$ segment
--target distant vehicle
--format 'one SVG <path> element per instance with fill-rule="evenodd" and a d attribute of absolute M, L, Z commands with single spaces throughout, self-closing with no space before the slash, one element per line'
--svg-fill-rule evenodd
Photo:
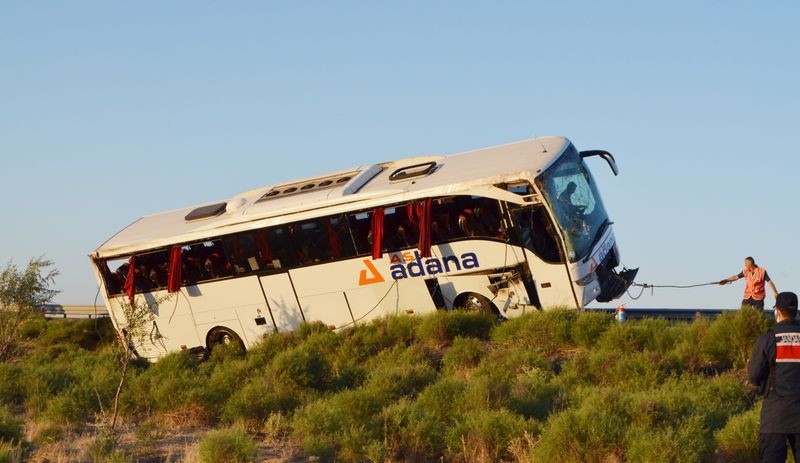
<path fill-rule="evenodd" d="M 238 343 L 248 348 L 265 334 L 295 330 L 302 322 L 320 321 L 334 330 L 394 313 L 426 313 L 441 309 L 463 308 L 507 317 L 558 306 L 581 308 L 595 300 L 605 302 L 621 297 L 633 279 L 637 270 L 616 271 L 621 261 L 610 222 L 585 158 L 600 157 L 617 173 L 614 157 L 606 151 L 579 151 L 564 137 L 543 137 L 454 155 L 416 157 L 355 168 L 326 175 L 247 191 L 225 201 L 143 217 L 116 234 L 90 255 L 109 313 L 118 331 L 126 327 L 121 305 L 130 296 L 151 302 L 169 299 L 153 308 L 155 318 L 148 341 L 135 348 L 141 356 L 152 359 L 179 349 L 210 349 L 221 343 Z M 125 295 L 126 280 L 131 290 Z"/>
<path fill-rule="evenodd" d="M 45 304 L 39 307 L 39 311 L 47 317 L 50 318 L 65 318 L 65 312 L 63 306 L 59 304 Z"/>

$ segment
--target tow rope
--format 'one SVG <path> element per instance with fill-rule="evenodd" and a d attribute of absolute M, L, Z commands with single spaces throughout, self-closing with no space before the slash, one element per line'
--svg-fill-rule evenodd
<path fill-rule="evenodd" d="M 719 285 L 719 281 L 713 282 L 688 285 L 658 285 L 643 283 L 632 282 L 626 291 L 629 297 L 634 300 L 640 299 L 647 289 L 651 289 L 651 296 L 654 295 L 654 291 L 656 288 L 661 289 L 688 289 L 708 286 Z M 641 290 L 638 295 L 634 296 L 629 289 L 635 286 L 641 288 Z"/>

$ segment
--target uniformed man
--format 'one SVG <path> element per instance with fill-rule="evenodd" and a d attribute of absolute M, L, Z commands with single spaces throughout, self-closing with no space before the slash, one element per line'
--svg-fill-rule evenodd
<path fill-rule="evenodd" d="M 718 284 L 725 285 L 743 278 L 747 281 L 742 302 L 742 306 L 748 305 L 760 310 L 764 310 L 764 302 L 766 295 L 765 285 L 769 284 L 776 298 L 778 293 L 776 286 L 765 269 L 756 265 L 753 257 L 745 258 L 743 271 L 738 274 L 722 280 Z"/>
<path fill-rule="evenodd" d="M 800 450 L 800 323 L 796 320 L 798 309 L 798 299 L 796 294 L 791 292 L 783 292 L 776 297 L 775 314 L 777 323 L 771 330 L 758 338 L 748 366 L 748 380 L 759 388 L 759 393 L 765 395 L 761 415 L 759 449 L 762 462 L 785 462 L 787 455 L 787 443 L 791 446 L 793 455 L 797 455 Z"/>

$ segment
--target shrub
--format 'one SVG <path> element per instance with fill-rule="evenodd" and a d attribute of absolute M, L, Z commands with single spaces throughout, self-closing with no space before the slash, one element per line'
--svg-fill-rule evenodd
<path fill-rule="evenodd" d="M 437 345 L 443 345 L 452 342 L 457 336 L 487 339 L 497 319 L 494 315 L 483 313 L 454 310 L 452 311 L 440 311 L 422 318 L 416 329 L 416 334 L 419 340 L 428 342 Z"/>
<path fill-rule="evenodd" d="M 257 447 L 254 441 L 246 432 L 236 429 L 213 430 L 202 438 L 199 443 L 199 458 L 202 463 L 246 463 L 255 461 L 257 451 Z"/>
<path fill-rule="evenodd" d="M 20 442 L 22 438 L 23 424 L 22 420 L 16 417 L 13 412 L 8 406 L 0 404 L 0 441 L 13 442 Z"/>
<path fill-rule="evenodd" d="M 0 362 L 0 403 L 7 404 L 18 402 L 24 397 L 24 393 L 23 384 L 21 380 L 22 372 L 22 367 L 17 364 L 8 362 Z"/>
<path fill-rule="evenodd" d="M 4 441 L 0 441 L 0 463 L 13 463 L 22 462 L 23 450 L 21 444 L 14 444 Z"/>
<path fill-rule="evenodd" d="M 422 390 L 416 400 L 402 399 L 388 407 L 384 412 L 387 448 L 388 453 L 405 456 L 409 460 L 434 460 L 444 457 L 447 447 L 446 437 L 449 430 L 465 419 L 467 385 L 462 381 L 455 378 L 444 378 Z"/>
<path fill-rule="evenodd" d="M 116 335 L 113 329 L 110 319 L 106 318 L 98 319 L 68 320 L 51 320 L 46 324 L 46 329 L 39 339 L 39 344 L 44 346 L 64 344 L 74 346 L 78 346 L 88 350 L 96 350 L 100 345 L 105 343 L 116 342 Z"/>
<path fill-rule="evenodd" d="M 373 321 L 369 324 L 357 325 L 350 329 L 346 330 L 342 333 L 343 339 L 342 353 L 357 361 L 364 360 L 387 348 L 398 345 L 410 345 L 415 339 L 415 330 L 420 318 L 404 315 L 390 315 Z"/>
<path fill-rule="evenodd" d="M 364 387 L 376 393 L 386 401 L 392 401 L 404 396 L 411 396 L 416 394 L 426 386 L 431 383 L 438 377 L 429 352 L 421 348 L 415 347 L 407 348 L 400 345 L 395 348 L 383 352 L 369 364 L 371 372 Z"/>
<path fill-rule="evenodd" d="M 451 428 L 447 435 L 447 440 L 449 451 L 458 455 L 465 461 L 474 462 L 489 462 L 506 461 L 511 458 L 509 451 L 509 445 L 513 440 L 522 436 L 527 432 L 533 432 L 534 425 L 523 418 L 506 410 L 482 410 L 468 415 L 464 421 Z"/>
<path fill-rule="evenodd" d="M 494 351 L 485 358 L 471 376 L 468 391 L 468 402 L 474 406 L 485 407 L 503 407 L 509 405 L 512 389 L 520 375 L 539 374 L 548 375 L 551 371 L 550 365 L 539 352 L 523 348 L 510 349 Z"/>
<path fill-rule="evenodd" d="M 275 358 L 270 367 L 271 372 L 277 377 L 287 381 L 291 381 L 302 387 L 312 388 L 320 391 L 324 390 L 333 382 L 331 364 L 325 353 L 317 347 L 307 343 L 302 344 L 280 353 Z"/>
<path fill-rule="evenodd" d="M 717 444 L 716 459 L 721 462 L 738 462 L 745 463 L 759 460 L 759 450 L 758 446 L 760 429 L 760 421 L 761 403 L 749 410 L 731 417 L 723 428 L 715 432 L 714 436 Z"/>
<path fill-rule="evenodd" d="M 384 402 L 381 395 L 372 390 L 359 389 L 340 392 L 328 397 L 313 402 L 298 411 L 293 420 L 293 435 L 302 445 L 305 452 L 327 461 L 336 459 L 342 461 L 363 461 L 368 451 L 373 451 L 379 445 L 382 431 L 381 412 Z"/>
<path fill-rule="evenodd" d="M 620 392 L 609 389 L 601 389 L 590 392 L 579 406 L 563 411 L 551 416 L 544 427 L 538 444 L 534 449 L 534 461 L 589 462 L 622 461 L 624 453 L 624 440 L 628 425 L 628 417 L 623 396 Z"/>
<path fill-rule="evenodd" d="M 709 461 L 713 452 L 713 441 L 710 431 L 704 427 L 702 416 L 693 416 L 673 427 L 659 428 L 631 428 L 626 439 L 626 449 L 625 453 L 626 461 L 633 463 L 682 462 L 698 462 Z"/>
<path fill-rule="evenodd" d="M 701 342 L 702 349 L 709 359 L 724 368 L 729 367 L 742 368 L 746 366 L 747 360 L 752 352 L 753 346 L 757 338 L 769 329 L 769 321 L 761 311 L 746 306 L 739 310 L 723 314 L 712 323 L 706 335 Z"/>
<path fill-rule="evenodd" d="M 508 320 L 495 327 L 492 331 L 491 338 L 494 341 L 531 348 L 539 349 L 548 354 L 553 353 L 572 344 L 571 331 L 577 315 L 577 311 L 564 309 L 553 309 L 542 312 L 533 312 L 514 319 Z"/>
<path fill-rule="evenodd" d="M 302 393 L 292 384 L 258 378 L 254 378 L 251 382 L 234 391 L 226 404 L 222 413 L 223 419 L 228 422 L 242 421 L 250 428 L 259 428 L 273 413 L 290 413 L 301 404 Z"/>
<path fill-rule="evenodd" d="M 582 312 L 577 316 L 571 329 L 571 338 L 577 346 L 588 348 L 592 347 L 609 327 L 613 320 L 612 316 L 606 313 L 600 312 Z"/>
<path fill-rule="evenodd" d="M 20 338 L 30 340 L 37 338 L 43 334 L 47 328 L 47 319 L 42 315 L 37 315 L 25 320 L 24 324 L 20 327 L 19 334 Z"/>
<path fill-rule="evenodd" d="M 470 369 L 477 366 L 486 354 L 486 349 L 483 342 L 477 339 L 458 336 L 453 340 L 453 344 L 445 353 L 443 359 L 443 363 L 445 371 L 454 372 L 464 369 Z"/>

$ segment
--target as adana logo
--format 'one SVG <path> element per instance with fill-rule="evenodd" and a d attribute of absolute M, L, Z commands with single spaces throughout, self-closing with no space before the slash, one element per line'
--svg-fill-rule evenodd
<path fill-rule="evenodd" d="M 429 276 L 456 271 L 479 268 L 480 266 L 477 256 L 474 252 L 467 252 L 459 256 L 451 255 L 440 258 L 436 257 L 427 258 L 423 261 L 418 251 L 399 253 L 391 255 L 392 264 L 389 269 L 390 275 L 393 280 L 400 280 L 408 278 Z M 367 285 L 385 282 L 385 278 L 370 259 L 364 259 L 363 262 L 366 268 L 360 271 L 359 280 L 359 286 Z"/>

